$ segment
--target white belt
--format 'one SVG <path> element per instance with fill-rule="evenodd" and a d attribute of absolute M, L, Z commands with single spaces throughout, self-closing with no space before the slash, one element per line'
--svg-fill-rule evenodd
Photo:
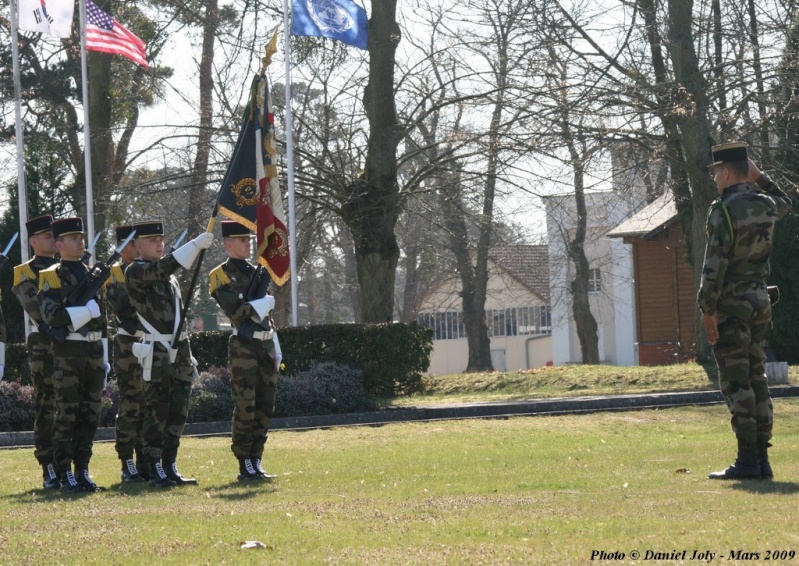
<path fill-rule="evenodd" d="M 144 342 L 153 342 L 157 341 L 159 342 L 172 344 L 171 343 L 175 335 L 173 334 L 145 333 L 141 330 Z M 188 332 L 182 332 L 179 341 L 182 341 L 188 339 Z"/>
<path fill-rule="evenodd" d="M 76 332 L 71 332 L 66 335 L 66 340 L 76 341 L 95 342 L 102 340 L 102 331 L 90 331 L 85 336 L 80 333 Z"/>
<path fill-rule="evenodd" d="M 273 339 L 273 331 L 269 330 L 270 331 L 257 331 L 253 332 L 252 338 L 254 339 L 263 341 Z M 238 329 L 234 328 L 231 335 L 238 335 Z"/>
<path fill-rule="evenodd" d="M 130 333 L 123 328 L 118 326 L 117 330 L 117 334 L 120 335 L 132 337 L 140 338 L 144 336 L 144 332 L 142 330 L 138 330 L 133 334 Z"/>

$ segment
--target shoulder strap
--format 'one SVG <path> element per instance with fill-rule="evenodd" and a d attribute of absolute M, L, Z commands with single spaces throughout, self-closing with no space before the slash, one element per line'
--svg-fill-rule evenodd
<path fill-rule="evenodd" d="M 56 270 L 58 264 L 55 264 L 39 272 L 39 290 L 60 289 L 61 287 L 61 280 Z"/>
<path fill-rule="evenodd" d="M 125 284 L 125 277 L 120 263 L 116 263 L 110 267 L 110 276 L 108 284 Z"/>
<path fill-rule="evenodd" d="M 220 265 L 213 269 L 209 275 L 210 283 L 210 293 L 213 294 L 219 287 L 232 283 L 229 277 L 223 268 L 224 263 Z"/>
<path fill-rule="evenodd" d="M 13 285 L 14 287 L 25 281 L 37 281 L 37 277 L 28 263 L 27 262 L 14 267 L 14 280 Z"/>
<path fill-rule="evenodd" d="M 728 208 L 724 201 L 720 199 L 719 205 L 722 215 L 726 222 L 731 237 L 732 244 L 734 247 L 736 234 L 734 228 Z"/>

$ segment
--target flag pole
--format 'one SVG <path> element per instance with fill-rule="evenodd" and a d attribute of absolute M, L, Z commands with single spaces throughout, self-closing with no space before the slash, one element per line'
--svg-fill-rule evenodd
<path fill-rule="evenodd" d="M 84 158 L 86 202 L 86 209 L 87 241 L 92 241 L 94 237 L 94 213 L 92 177 L 89 112 L 88 108 L 89 104 L 86 53 L 86 5 L 85 0 L 79 0 L 80 26 L 80 46 L 82 81 L 83 112 L 84 118 Z M 95 260 L 91 259 L 92 265 Z"/>
<path fill-rule="evenodd" d="M 183 302 L 183 307 L 180 313 L 179 323 L 175 332 L 171 346 L 173 350 L 177 349 L 183 328 L 188 315 L 188 311 L 197 282 L 202 263 L 205 255 L 206 249 L 201 249 L 197 258 L 195 268 L 188 288 L 186 294 L 186 298 Z M 216 220 L 218 215 L 220 190 L 217 196 L 217 199 L 205 232 L 212 232 L 216 223 Z"/>
<path fill-rule="evenodd" d="M 15 130 L 17 157 L 18 185 L 18 201 L 19 227 L 21 255 L 21 263 L 29 261 L 29 248 L 26 224 L 28 215 L 26 185 L 24 162 L 24 145 L 23 141 L 24 131 L 21 112 L 21 90 L 18 36 L 18 5 L 17 0 L 10 0 L 11 14 L 12 73 L 13 77 L 15 100 Z M 24 329 L 26 340 L 30 332 L 29 315 L 24 311 Z"/>
<path fill-rule="evenodd" d="M 284 0 L 284 24 L 285 34 L 284 48 L 285 70 L 285 128 L 287 155 L 287 177 L 288 199 L 289 227 L 290 268 L 291 290 L 292 326 L 298 326 L 298 281 L 296 235 L 295 195 L 294 178 L 293 139 L 293 125 L 291 105 L 291 80 L 290 47 L 291 27 L 290 29 L 288 0 Z"/>

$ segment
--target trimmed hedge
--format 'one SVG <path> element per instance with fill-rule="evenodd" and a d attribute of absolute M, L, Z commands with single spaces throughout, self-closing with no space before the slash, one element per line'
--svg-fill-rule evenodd
<path fill-rule="evenodd" d="M 35 398 L 32 385 L 24 385 L 14 382 L 5 381 L 0 381 L 0 432 L 20 431 L 33 430 L 35 415 Z"/>
<path fill-rule="evenodd" d="M 417 324 L 389 323 L 385 324 L 342 324 L 287 328 L 279 330 L 279 337 L 285 365 L 283 372 L 291 376 L 309 369 L 314 363 L 333 362 L 360 370 L 363 374 L 364 387 L 368 393 L 384 397 L 417 393 L 423 390 L 422 374 L 429 366 L 433 335 L 432 330 Z M 227 344 L 229 332 L 211 331 L 191 334 L 192 351 L 199 362 L 199 369 L 204 370 L 212 366 L 227 366 Z"/>
<path fill-rule="evenodd" d="M 286 417 L 354 412 L 360 410 L 375 410 L 377 405 L 364 389 L 362 379 L 362 372 L 336 363 L 314 363 L 310 369 L 291 376 L 280 374 L 277 385 L 274 417 Z M 189 413 L 187 422 L 193 423 L 200 422 L 228 421 L 232 419 L 234 404 L 232 396 L 230 372 L 228 366 L 215 366 L 201 373 L 198 380 L 194 382 L 191 393 Z"/>
<path fill-rule="evenodd" d="M 307 370 L 294 375 L 281 375 L 277 383 L 275 416 L 279 417 L 344 413 L 377 409 L 377 405 L 364 389 L 362 371 L 332 362 L 315 363 Z"/>
<path fill-rule="evenodd" d="M 27 349 L 25 344 L 19 343 L 6 344 L 6 360 L 3 381 L 14 382 L 24 385 L 31 385 L 30 375 L 29 374 L 27 360 Z"/>

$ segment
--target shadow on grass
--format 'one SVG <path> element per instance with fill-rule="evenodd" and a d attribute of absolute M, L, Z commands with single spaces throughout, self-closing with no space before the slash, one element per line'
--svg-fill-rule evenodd
<path fill-rule="evenodd" d="M 62 493 L 57 489 L 50 489 L 46 490 L 42 488 L 34 488 L 22 492 L 10 494 L 2 496 L 1 498 L 10 502 L 27 503 L 34 501 L 50 501 L 59 500 L 68 501 L 86 497 L 90 497 L 96 494 L 88 492 L 68 493 Z"/>
<path fill-rule="evenodd" d="M 799 493 L 799 483 L 795 482 L 774 481 L 762 480 L 744 480 L 735 482 L 730 486 L 734 489 L 751 493 L 774 494 L 780 494 L 791 495 Z"/>
<path fill-rule="evenodd" d="M 215 497 L 229 501 L 238 501 L 250 499 L 264 493 L 275 493 L 277 490 L 273 482 L 243 482 L 236 480 L 232 480 L 227 484 L 215 487 L 211 491 Z"/>

